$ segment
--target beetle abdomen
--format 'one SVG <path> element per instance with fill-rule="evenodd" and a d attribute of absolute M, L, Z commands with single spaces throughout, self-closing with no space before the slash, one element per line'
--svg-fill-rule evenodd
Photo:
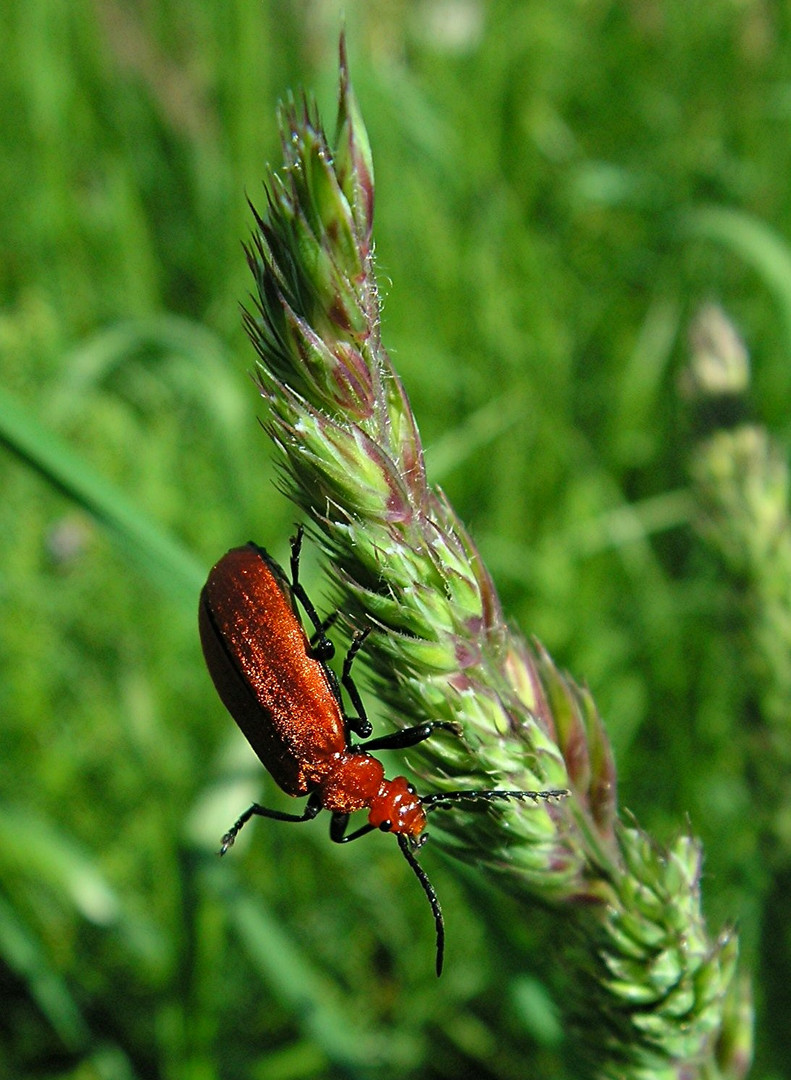
<path fill-rule="evenodd" d="M 220 698 L 275 781 L 290 795 L 305 795 L 329 769 L 331 757 L 345 748 L 345 731 L 340 707 L 322 664 L 310 655 L 310 646 L 294 610 L 288 584 L 274 575 L 270 563 L 253 544 L 229 551 L 213 568 L 201 595 L 199 614 L 200 637 L 207 666 Z"/>

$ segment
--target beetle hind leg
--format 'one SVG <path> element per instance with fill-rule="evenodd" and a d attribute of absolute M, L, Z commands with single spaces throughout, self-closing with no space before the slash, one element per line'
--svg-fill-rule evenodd
<path fill-rule="evenodd" d="M 321 620 L 315 608 L 306 591 L 299 580 L 299 570 L 304 527 L 300 524 L 297 529 L 297 533 L 291 539 L 291 551 L 290 562 L 291 580 L 290 587 L 293 594 L 299 601 L 314 627 L 314 632 L 310 638 L 311 653 L 314 658 L 324 662 L 331 660 L 334 656 L 335 650 L 332 641 L 326 636 L 326 632 L 336 619 L 338 612 L 333 612 L 326 619 Z"/>
<path fill-rule="evenodd" d="M 356 631 L 343 663 L 341 678 L 341 682 L 356 712 L 356 716 L 344 716 L 348 732 L 352 731 L 361 738 L 368 738 L 373 730 L 372 725 L 368 717 L 360 694 L 351 674 L 351 668 L 355 657 L 362 647 L 371 630 L 370 626 L 364 629 Z"/>

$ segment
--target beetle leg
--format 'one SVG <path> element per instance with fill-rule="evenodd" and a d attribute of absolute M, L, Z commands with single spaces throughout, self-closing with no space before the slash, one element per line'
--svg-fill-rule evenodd
<path fill-rule="evenodd" d="M 416 745 L 427 739 L 437 730 L 446 730 L 458 735 L 461 735 L 461 726 L 454 722 L 433 721 L 388 734 L 368 741 L 354 748 L 369 752 L 384 749 L 401 749 Z"/>
<path fill-rule="evenodd" d="M 351 675 L 351 667 L 355 657 L 361 648 L 372 628 L 368 627 L 363 630 L 356 632 L 343 663 L 341 682 L 347 693 L 357 715 L 344 717 L 348 731 L 352 731 L 361 738 L 367 738 L 373 730 L 357 687 Z"/>
<path fill-rule="evenodd" d="M 292 577 L 292 583 L 298 581 L 298 574 L 301 550 L 304 533 L 304 526 L 300 523 L 297 527 L 297 532 L 290 540 L 291 550 L 290 565 Z"/>
<path fill-rule="evenodd" d="M 254 803 L 240 816 L 231 828 L 222 836 L 220 855 L 224 855 L 233 844 L 238 834 L 245 824 L 254 816 L 261 816 L 276 820 L 298 823 L 314 819 L 322 808 L 321 799 L 317 792 L 313 792 L 309 797 L 303 813 L 299 815 L 267 808 Z"/>
<path fill-rule="evenodd" d="M 332 814 L 330 825 L 330 837 L 333 842 L 340 843 L 346 843 L 365 835 L 377 828 L 376 826 L 369 824 L 364 825 L 351 834 L 346 834 L 346 829 L 348 825 L 349 817 L 349 813 L 336 812 Z"/>
<path fill-rule="evenodd" d="M 310 639 L 311 652 L 313 657 L 321 661 L 327 661 L 332 659 L 334 655 L 334 645 L 326 635 L 327 630 L 337 618 L 337 612 L 333 612 L 325 619 L 321 621 L 313 604 L 299 580 L 299 567 L 304 528 L 300 523 L 296 535 L 291 538 L 291 555 L 290 559 L 291 581 L 291 591 L 298 600 L 314 627 L 314 632 Z"/>
<path fill-rule="evenodd" d="M 327 645 L 333 646 L 325 636 L 327 631 L 336 621 L 339 615 L 339 611 L 335 610 L 322 621 L 311 636 L 309 640 L 312 654 L 315 658 L 322 659 L 331 659 L 334 654 L 334 645 L 332 648 L 332 655 L 325 655 Z"/>

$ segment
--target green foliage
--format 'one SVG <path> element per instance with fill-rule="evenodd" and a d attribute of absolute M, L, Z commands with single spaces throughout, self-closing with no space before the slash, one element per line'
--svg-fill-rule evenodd
<path fill-rule="evenodd" d="M 258 216 L 248 255 L 257 286 L 256 311 L 246 313 L 245 322 L 258 353 L 260 388 L 271 409 L 267 430 L 285 458 L 285 489 L 314 523 L 338 589 L 337 606 L 373 627 L 366 649 L 382 699 L 398 725 L 440 715 L 461 736 L 451 748 L 438 739 L 422 743 L 411 756 L 422 781 L 439 790 L 422 798 L 427 812 L 440 806 L 462 774 L 469 788 L 531 789 L 552 787 L 540 805 L 484 817 L 456 810 L 441 826 L 455 856 L 486 869 L 534 907 L 536 899 L 555 906 L 557 917 L 585 946 L 563 951 L 569 983 L 588 987 L 564 1016 L 586 1035 L 571 1042 L 585 1076 L 616 1079 L 740 1077 L 746 1068 L 752 1029 L 751 1016 L 729 1007 L 750 995 L 734 978 L 739 942 L 729 931 L 712 941 L 701 913 L 701 850 L 687 835 L 667 850 L 616 819 L 617 782 L 609 742 L 591 696 L 560 673 L 545 650 L 533 650 L 504 624 L 497 592 L 477 549 L 447 500 L 427 483 L 422 444 L 402 385 L 381 340 L 380 302 L 372 258 L 373 171 L 368 136 L 349 81 L 344 38 L 341 39 L 338 123 L 334 139 L 327 135 L 310 100 L 280 109 L 284 165 L 268 179 L 266 212 Z M 760 528 L 766 489 L 755 483 L 748 499 L 753 514 L 724 511 L 726 520 L 744 517 L 736 533 L 777 535 L 778 527 Z M 713 371 L 723 351 L 714 343 L 694 372 Z M 700 399 L 709 401 L 704 378 L 697 378 Z"/>
<path fill-rule="evenodd" d="M 199 656 L 194 610 L 202 567 L 250 536 L 284 557 L 296 510 L 277 492 L 275 458 L 254 418 L 267 414 L 246 374 L 254 363 L 237 311 L 252 286 L 238 245 L 251 226 L 244 191 L 258 204 L 266 163 L 280 161 L 273 106 L 289 87 L 315 86 L 325 116 L 332 116 L 340 5 L 238 0 L 134 5 L 10 0 L 0 15 L 5 61 L 0 73 L 2 435 L 14 452 L 0 457 L 0 714 L 0 950 L 3 999 L 0 1074 L 37 1077 L 577 1076 L 547 994 L 566 995 L 556 934 L 540 911 L 528 925 L 474 873 L 451 874 L 438 852 L 428 863 L 452 931 L 442 984 L 433 979 L 431 921 L 388 837 L 338 849 L 321 826 L 253 828 L 221 865 L 214 854 L 220 835 L 253 796 L 274 794 L 214 696 Z M 421 427 L 431 481 L 442 483 L 473 532 L 512 619 L 591 689 L 616 751 L 620 802 L 678 852 L 687 814 L 706 851 L 704 897 L 710 926 L 739 920 L 743 968 L 756 972 L 757 1076 L 787 1071 L 789 840 L 782 700 L 790 665 L 771 627 L 785 628 L 777 563 L 757 565 L 699 523 L 698 508 L 712 506 L 698 435 L 676 390 L 689 320 L 701 302 L 715 296 L 739 326 L 753 353 L 752 410 L 783 460 L 788 437 L 789 367 L 789 26 L 784 10 L 754 0 L 615 4 L 544 0 L 345 5 L 351 69 L 371 140 L 377 173 L 376 258 L 384 304 L 384 335 Z M 306 568 L 308 589 L 326 607 L 326 585 Z"/>

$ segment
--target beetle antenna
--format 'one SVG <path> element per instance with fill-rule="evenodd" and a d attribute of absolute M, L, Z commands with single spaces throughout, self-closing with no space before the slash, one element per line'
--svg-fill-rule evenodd
<path fill-rule="evenodd" d="M 549 801 L 565 797 L 571 794 L 567 788 L 541 791 L 500 790 L 484 790 L 458 791 L 438 793 L 422 797 L 420 801 L 423 808 L 428 813 L 437 808 L 445 808 L 457 803 L 484 801 L 531 800 L 535 802 L 540 800 Z"/>
<path fill-rule="evenodd" d="M 405 834 L 398 834 L 397 839 L 404 856 L 418 879 L 429 901 L 434 916 L 436 931 L 436 973 L 438 977 L 442 974 L 444 956 L 444 942 L 445 938 L 443 917 L 438 897 L 428 877 L 411 850 L 409 840 Z"/>

